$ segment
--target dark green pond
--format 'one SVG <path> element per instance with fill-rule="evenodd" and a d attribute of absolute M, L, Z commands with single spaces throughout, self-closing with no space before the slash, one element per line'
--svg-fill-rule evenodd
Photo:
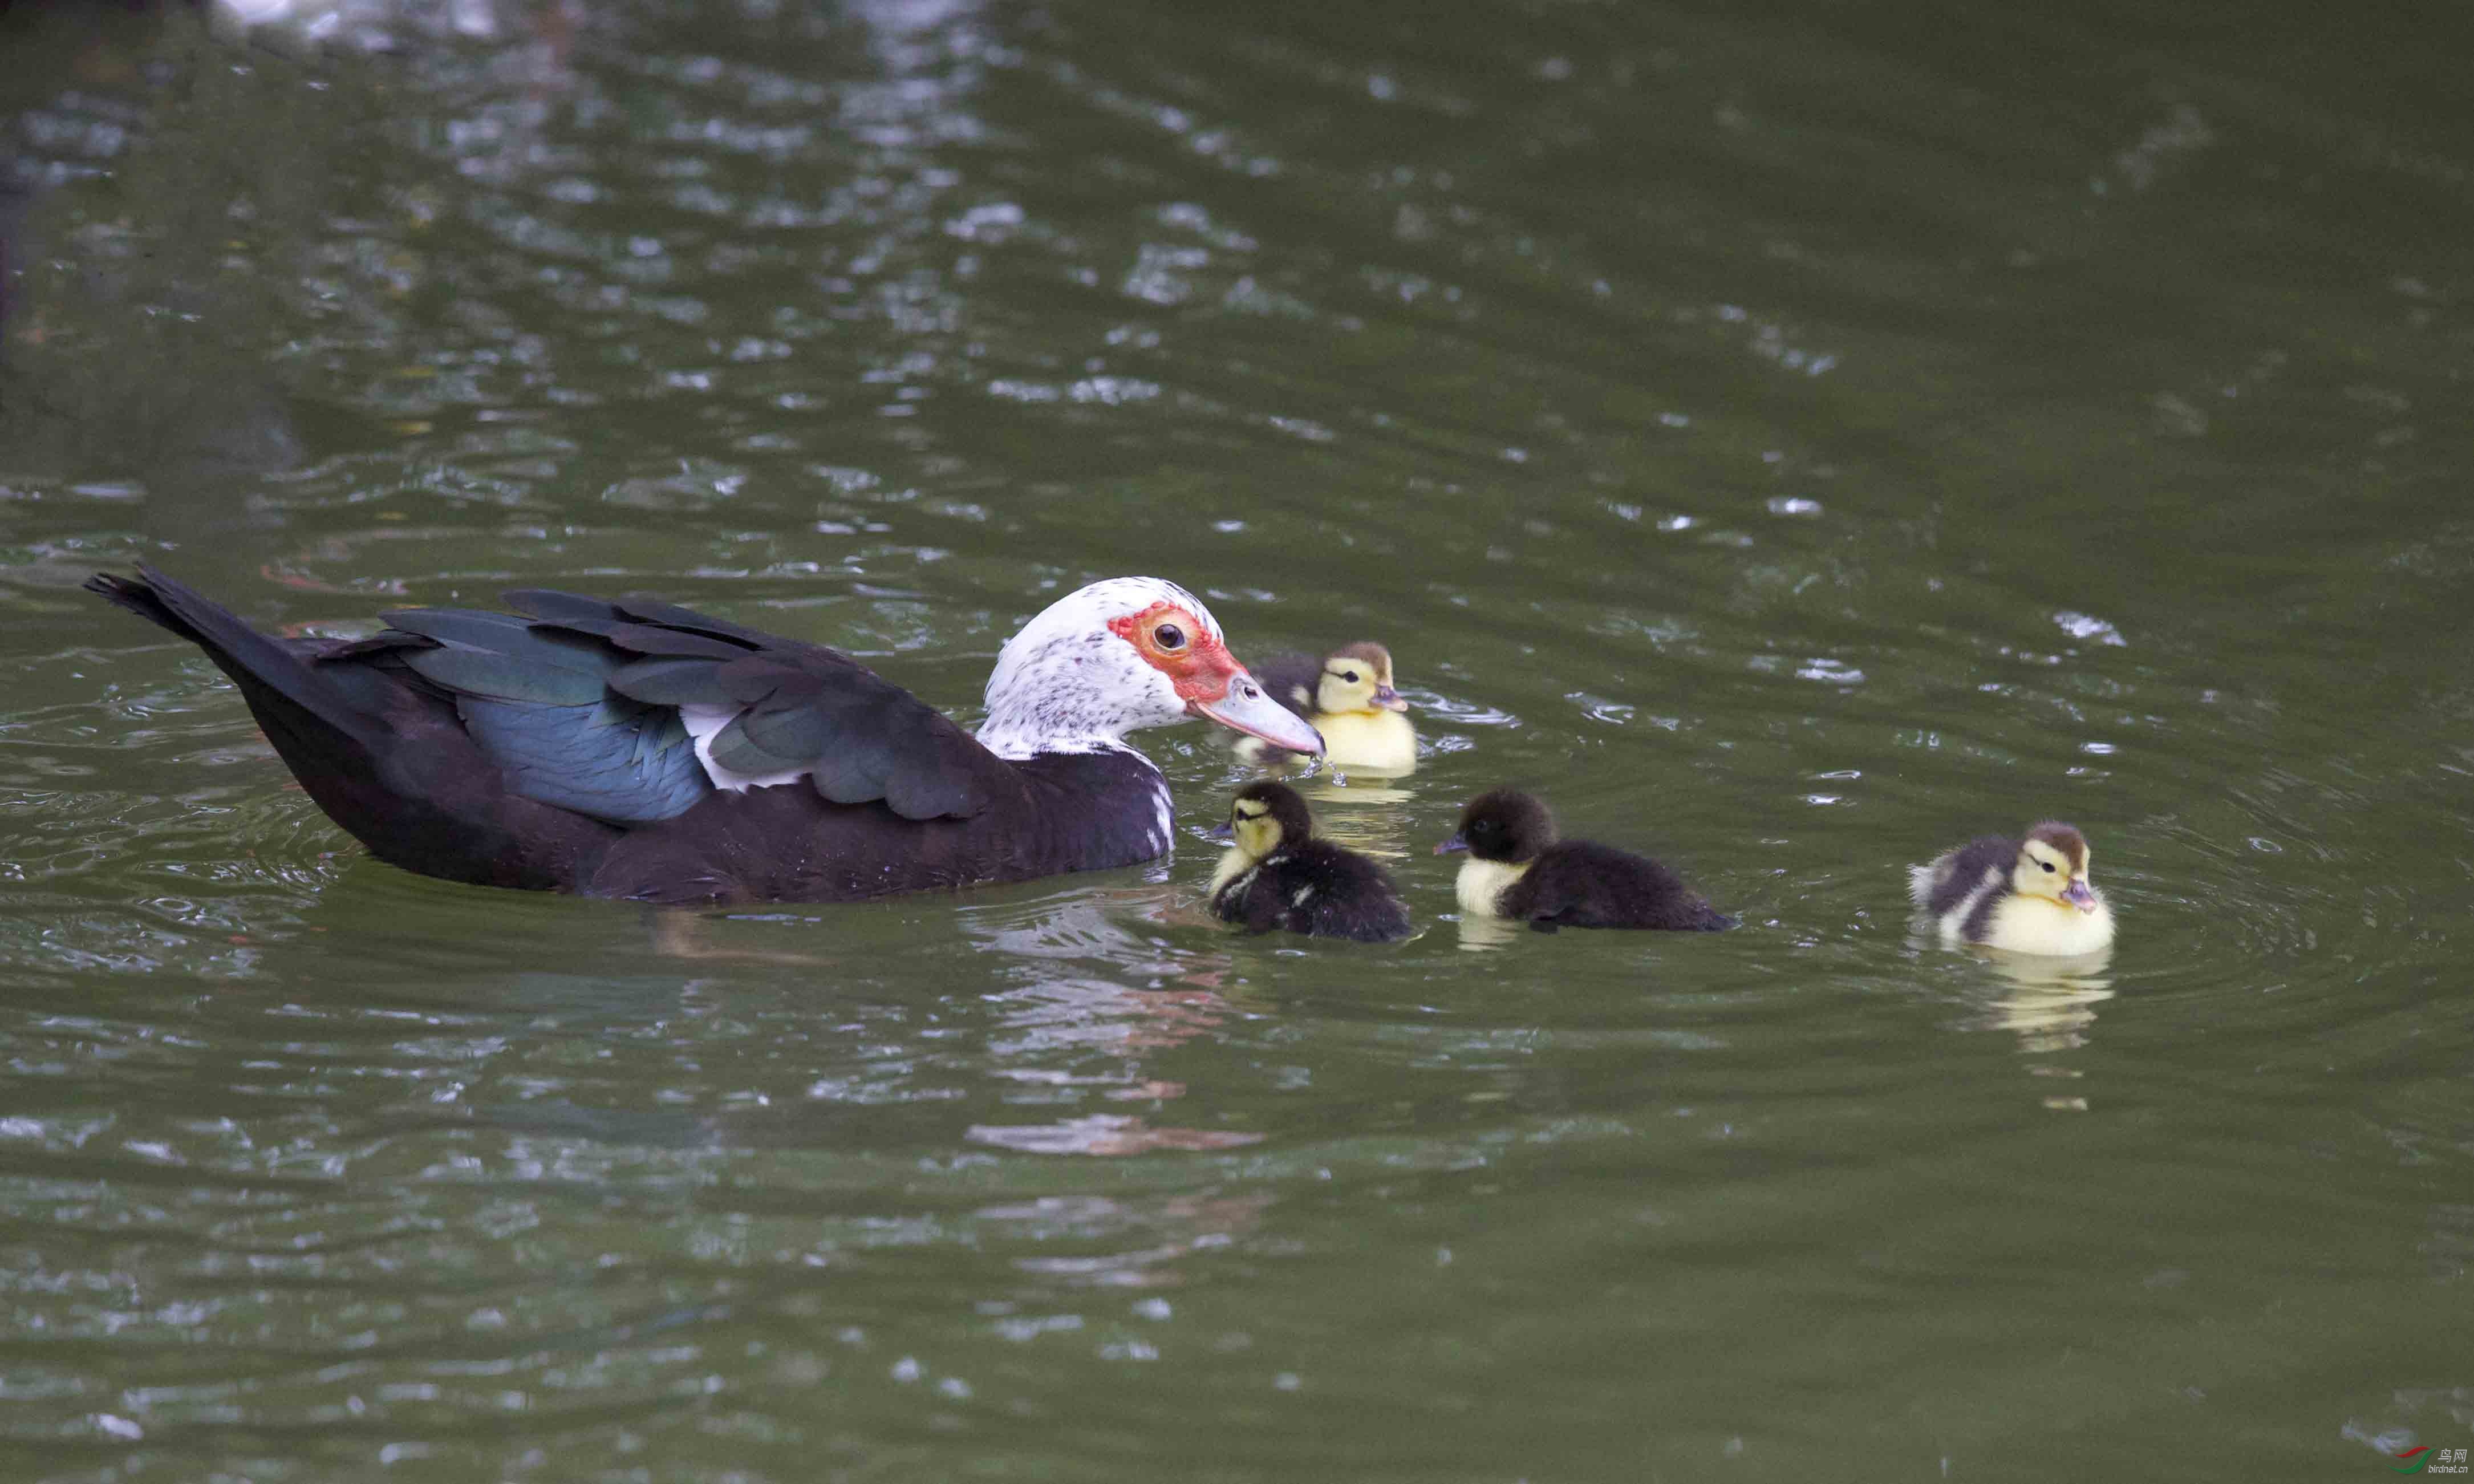
<path fill-rule="evenodd" d="M 2369 1479 L 2474 1441 L 2474 820 L 2473 174 L 2459 12 L 2247 8 L 1480 6 L 483 3 L 393 15 L 361 0 L 330 45 L 107 6 L 0 14 L 0 117 L 14 144 L 0 340 L 0 1475 L 12 1480 L 1857 1480 Z M 1397 950 L 1231 937 L 1201 911 L 1213 823 L 1247 771 L 1199 727 L 1139 737 L 1172 778 L 1185 839 L 1159 866 L 877 905 L 660 918 L 638 907 L 445 886 L 376 863 L 315 811 L 206 660 L 75 589 L 143 558 L 284 632 L 365 633 L 379 610 L 540 585 L 661 595 L 852 652 L 942 706 L 970 711 L 1000 643 L 1063 586 L 1143 572 L 1204 594 L 1240 656 L 1370 637 L 1391 644 L 1428 748 L 1413 778 L 1312 786 L 1330 832 L 1391 855 L 1423 934 Z M 1582 832 L 1661 854 L 1745 923 L 1725 937 L 1470 932 L 1430 845 L 1480 788 L 1535 786 Z M 2057 979 L 1919 941 L 1903 868 L 1966 837 L 2051 815 L 2084 827 L 2122 929 L 2109 967 Z"/>

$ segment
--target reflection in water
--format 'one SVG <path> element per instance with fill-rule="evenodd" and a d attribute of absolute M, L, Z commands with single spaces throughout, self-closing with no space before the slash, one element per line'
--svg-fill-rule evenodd
<path fill-rule="evenodd" d="M 2110 979 L 2103 977 L 2113 952 L 2110 945 L 2091 954 L 2062 957 L 2023 955 L 1980 948 L 1969 951 L 2004 980 L 2006 986 L 1984 1012 L 1964 1022 L 1968 1029 L 2006 1031 L 2018 1035 L 2021 1052 L 2033 1058 L 2085 1049 L 2096 1015 L 2095 1006 L 2114 996 Z M 2029 1062 L 2031 1076 L 2074 1080 L 2084 1075 L 2079 1069 L 2051 1062 Z M 2043 1106 L 2055 1110 L 2086 1111 L 2089 1105 L 2084 1095 L 2053 1094 L 2043 1097 Z"/>
<path fill-rule="evenodd" d="M 2060 957 L 2017 955 L 1983 949 L 1977 954 L 2013 986 L 2002 1004 L 2021 1006 L 2003 1025 L 2024 1034 L 2043 1030 L 2055 1033 L 2058 1023 L 2031 1008 L 2046 1002 L 2095 1003 L 2112 997 L 2111 980 L 2101 977 L 2111 962 L 2111 945 L 2089 954 Z M 2074 1036 L 2050 1045 L 2029 1045 L 2025 1049 L 2045 1050 L 2084 1044 Z M 2093 1020 L 2093 1010 L 2075 1018 L 2064 1017 L 2072 1029 Z"/>
<path fill-rule="evenodd" d="M 1143 1154 L 1160 1150 L 1214 1150 L 1234 1148 L 1260 1142 L 1266 1135 L 1249 1132 L 1150 1127 L 1137 1117 L 1097 1114 L 1048 1125 L 1023 1126 L 973 1125 L 965 1134 L 971 1141 L 1026 1153 L 1115 1156 Z"/>
<path fill-rule="evenodd" d="M 1355 776 L 1346 779 L 1327 772 L 1302 782 L 1299 791 L 1313 809 L 1316 833 L 1348 848 L 1383 859 L 1400 860 L 1414 857 L 1411 806 L 1418 796 L 1413 789 L 1360 782 Z"/>
<path fill-rule="evenodd" d="M 1136 1054 L 1163 1053 L 1218 1028 L 1235 1012 L 1215 983 L 1225 957 L 1204 959 L 1140 938 L 1118 923 L 1111 912 L 1138 913 L 1155 920 L 1175 909 L 1166 888 L 1132 890 L 1075 890 L 1024 907 L 1015 905 L 962 913 L 964 930 L 987 949 L 1020 961 L 1003 975 L 1027 982 L 985 997 L 1006 1011 L 990 1050 L 1004 1063 L 998 1076 L 1046 1090 L 1007 1101 L 1077 1101 L 1086 1087 L 1114 1102 L 1167 1101 L 1186 1095 L 1185 1083 L 1150 1076 Z M 965 1134 L 974 1143 L 1031 1153 L 1120 1156 L 1165 1150 L 1220 1150 L 1258 1142 L 1264 1135 L 1249 1131 L 1153 1126 L 1138 1115 L 1110 1112 L 1025 1125 L 974 1124 Z M 1022 1062 L 1060 1052 L 1076 1056 L 1095 1050 L 1119 1052 L 1125 1059 L 1106 1071 L 1071 1073 Z M 1075 973 L 1071 968 L 1095 966 L 1104 973 Z M 1139 975 L 1150 982 L 1140 986 L 1125 982 Z"/>
<path fill-rule="evenodd" d="M 1522 925 L 1502 917 L 1463 912 L 1458 918 L 1461 950 L 1470 952 L 1492 952 L 1510 947 L 1520 935 L 1528 930 Z"/>
<path fill-rule="evenodd" d="M 1055 1197 L 981 1207 L 974 1216 L 997 1229 L 997 1234 L 1049 1245 L 1138 1238 L 1144 1245 L 1092 1254 L 1022 1256 L 1012 1260 L 1018 1270 L 1085 1286 L 1161 1287 L 1180 1281 L 1179 1273 L 1168 1265 L 1190 1254 L 1225 1248 L 1258 1227 L 1274 1199 L 1267 1189 L 1232 1195 L 1176 1196 L 1149 1200 L 1089 1196 Z"/>
<path fill-rule="evenodd" d="M 417 41 L 497 40 L 509 28 L 503 0 L 213 0 L 216 19 L 235 31 L 255 33 L 249 39 L 260 47 L 331 46 L 372 53 L 387 52 Z M 569 21 L 562 0 L 546 0 L 533 23 L 545 27 Z"/>

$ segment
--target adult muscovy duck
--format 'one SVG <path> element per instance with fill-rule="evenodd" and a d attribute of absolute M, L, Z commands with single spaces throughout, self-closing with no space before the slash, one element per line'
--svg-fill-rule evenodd
<path fill-rule="evenodd" d="M 977 737 L 848 656 L 656 601 L 528 590 L 503 595 L 520 613 L 424 608 L 384 614 L 389 626 L 363 640 L 279 640 L 159 572 L 142 566 L 135 579 L 99 573 L 87 588 L 199 645 L 234 681 L 269 740 L 319 807 L 381 859 L 416 872 L 468 883 L 676 903 L 845 900 L 1135 864 L 1168 852 L 1172 814 L 1164 776 L 1123 738 L 1134 730 L 1203 716 L 1286 749 L 1320 752 L 1316 731 L 1269 697 L 1227 650 L 1209 610 L 1176 584 L 1140 576 L 1098 581 L 1054 602 L 1004 645 L 984 693 L 988 715 Z"/>

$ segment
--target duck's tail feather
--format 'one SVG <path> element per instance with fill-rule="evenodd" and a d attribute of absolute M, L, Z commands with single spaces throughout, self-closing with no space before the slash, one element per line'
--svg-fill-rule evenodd
<path fill-rule="evenodd" d="M 1929 912 L 1932 894 L 1939 883 L 1940 861 L 1908 867 L 1908 893 L 1912 904 L 1918 912 Z"/>
<path fill-rule="evenodd" d="M 99 572 L 83 586 L 108 600 L 200 646 L 242 689 L 264 723 L 270 719 L 261 702 L 277 697 L 366 749 L 374 749 L 387 733 L 381 718 L 356 708 L 348 690 L 319 673 L 311 658 L 253 628 L 237 615 L 155 569 L 141 564 L 135 578 Z"/>

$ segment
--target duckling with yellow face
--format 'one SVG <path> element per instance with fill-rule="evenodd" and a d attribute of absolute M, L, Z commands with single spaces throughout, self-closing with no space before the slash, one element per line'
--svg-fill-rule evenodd
<path fill-rule="evenodd" d="M 1277 655 L 1255 667 L 1254 676 L 1274 698 L 1306 717 L 1322 735 L 1325 744 L 1324 760 L 1335 768 L 1398 776 L 1414 772 L 1418 759 L 1416 731 L 1407 717 L 1408 703 L 1394 687 L 1393 658 L 1382 645 L 1364 641 L 1337 649 L 1320 660 L 1304 655 Z M 1294 756 L 1249 737 L 1237 744 L 1240 755 L 1259 765 Z"/>
<path fill-rule="evenodd" d="M 2033 826 L 2023 839 L 1983 837 L 1909 870 L 1910 898 L 1946 944 L 1967 943 L 2019 953 L 2050 956 L 2081 955 L 2102 950 L 2113 940 L 2115 926 L 2110 908 L 2089 879 L 2090 849 L 2083 835 L 2070 824 L 2050 820 Z"/>
<path fill-rule="evenodd" d="M 1267 780 L 1249 784 L 1233 797 L 1229 824 L 1213 832 L 1234 840 L 1217 866 L 1210 888 L 1211 909 L 1218 917 L 1261 933 L 1274 930 L 1372 942 L 1396 941 L 1412 935 L 1412 922 L 1388 872 L 1369 858 L 1313 837 L 1312 815 L 1304 799 L 1286 785 Z"/>

